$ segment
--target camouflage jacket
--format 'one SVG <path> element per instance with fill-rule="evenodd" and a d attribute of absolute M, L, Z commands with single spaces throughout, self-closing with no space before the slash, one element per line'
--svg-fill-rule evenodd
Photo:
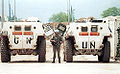
<path fill-rule="evenodd" d="M 60 46 L 61 43 L 60 43 L 62 40 L 62 36 L 56 35 L 54 36 L 53 37 L 51 40 L 55 40 L 55 42 L 52 42 L 52 45 L 56 46 Z"/>

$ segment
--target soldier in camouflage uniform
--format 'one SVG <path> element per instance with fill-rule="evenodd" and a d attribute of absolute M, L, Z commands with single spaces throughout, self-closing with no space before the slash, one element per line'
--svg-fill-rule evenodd
<path fill-rule="evenodd" d="M 51 63 L 55 63 L 56 53 L 57 52 L 58 53 L 58 57 L 59 63 L 61 62 L 60 55 L 60 46 L 62 42 L 62 38 L 63 37 L 59 36 L 58 32 L 60 31 L 58 29 L 55 33 L 55 34 L 51 40 L 49 41 L 52 43 L 53 47 L 53 54 L 54 52 L 53 58 L 53 62 Z"/>

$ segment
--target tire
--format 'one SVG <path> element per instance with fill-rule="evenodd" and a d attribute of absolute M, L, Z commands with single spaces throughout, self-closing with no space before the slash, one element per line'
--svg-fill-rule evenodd
<path fill-rule="evenodd" d="M 98 61 L 101 62 L 102 62 L 102 58 L 104 58 L 102 56 L 98 56 Z"/>
<path fill-rule="evenodd" d="M 66 46 L 64 41 L 63 46 L 64 52 L 63 53 L 63 57 L 64 55 L 63 60 L 66 61 L 65 52 L 65 48 Z"/>
<path fill-rule="evenodd" d="M 70 39 L 66 40 L 65 41 L 65 46 L 66 44 L 65 51 L 65 58 L 66 62 L 72 62 L 73 60 L 73 55 L 72 48 L 72 44 Z"/>
<path fill-rule="evenodd" d="M 101 62 L 103 61 L 103 54 L 102 55 L 98 55 L 98 61 Z M 104 49 L 104 48 L 103 47 L 101 52 L 102 54 Z"/>
<path fill-rule="evenodd" d="M 39 37 L 38 42 L 38 56 L 39 54 L 38 58 L 38 62 L 45 62 L 46 60 L 46 39 L 43 37 Z"/>
<path fill-rule="evenodd" d="M 1 46 L 0 44 L 1 48 L 1 60 L 3 63 L 6 62 L 10 62 L 11 59 L 10 50 L 8 46 L 9 43 L 8 38 L 7 36 L 1 36 Z"/>
<path fill-rule="evenodd" d="M 64 53 L 63 52 L 64 56 L 63 60 L 66 61 L 65 52 Z"/>
<path fill-rule="evenodd" d="M 110 42 L 108 41 L 104 43 L 103 53 L 102 58 L 102 62 L 109 62 L 110 60 Z"/>

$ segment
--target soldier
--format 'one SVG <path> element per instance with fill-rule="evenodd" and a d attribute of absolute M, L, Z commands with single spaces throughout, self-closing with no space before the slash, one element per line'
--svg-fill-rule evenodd
<path fill-rule="evenodd" d="M 59 36 L 58 32 L 60 31 L 58 29 L 57 31 L 56 29 L 55 34 L 51 40 L 49 41 L 52 43 L 53 47 L 53 54 L 54 52 L 53 58 L 53 62 L 51 63 L 55 63 L 56 53 L 57 52 L 58 53 L 58 57 L 59 63 L 61 62 L 60 55 L 60 46 L 63 41 L 62 42 L 62 38 L 63 37 Z"/>

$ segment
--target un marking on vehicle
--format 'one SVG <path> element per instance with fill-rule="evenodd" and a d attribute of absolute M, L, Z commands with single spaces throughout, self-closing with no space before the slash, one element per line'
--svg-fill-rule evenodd
<path fill-rule="evenodd" d="M 14 43 L 17 44 L 19 43 L 19 38 L 18 37 L 14 37 Z"/>
<path fill-rule="evenodd" d="M 26 42 L 27 44 L 31 44 L 32 38 L 31 37 L 27 38 L 29 37 L 25 38 L 27 39 Z"/>
<path fill-rule="evenodd" d="M 33 39 L 34 38 L 28 37 L 26 39 L 26 44 L 31 44 L 31 42 Z M 14 43 L 17 44 L 19 43 L 19 38 L 17 37 L 14 38 Z"/>
<path fill-rule="evenodd" d="M 82 42 L 82 48 L 84 49 L 88 48 L 88 42 Z M 90 48 L 94 48 L 95 50 L 95 42 L 90 42 Z"/>

